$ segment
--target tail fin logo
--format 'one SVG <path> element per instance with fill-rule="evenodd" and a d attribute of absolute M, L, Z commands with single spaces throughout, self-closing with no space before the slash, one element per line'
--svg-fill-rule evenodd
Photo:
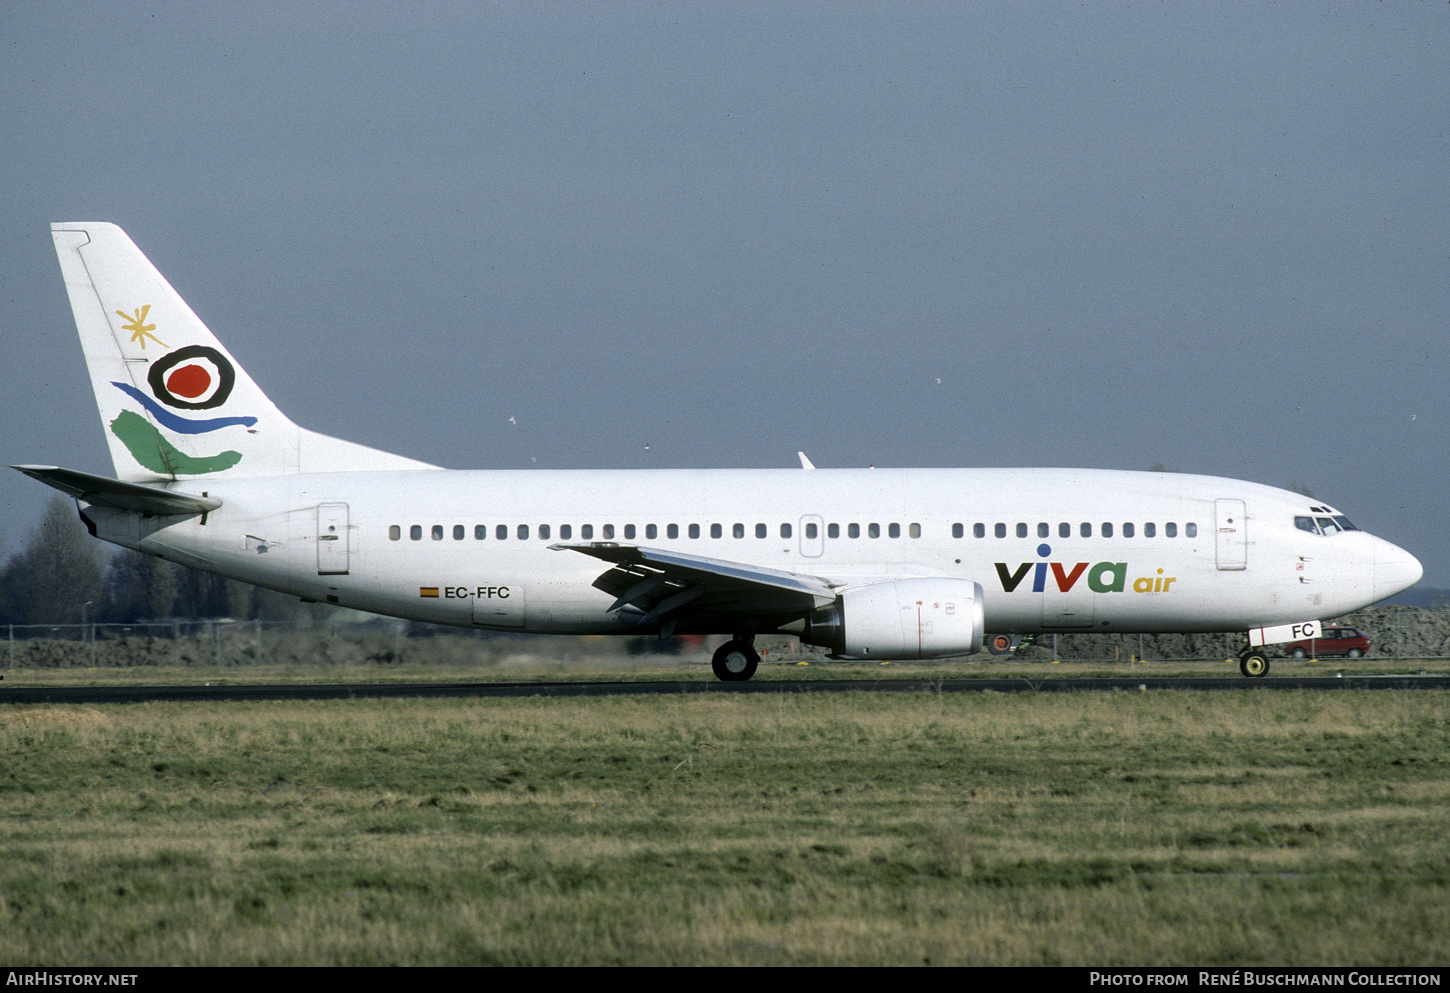
<path fill-rule="evenodd" d="M 147 381 L 152 397 L 129 383 L 116 382 L 112 384 L 138 403 L 163 427 L 182 435 L 199 435 L 234 426 L 251 428 L 259 420 L 253 416 L 230 416 L 199 419 L 177 415 L 176 410 L 196 411 L 214 409 L 226 403 L 236 383 L 236 372 L 230 361 L 215 347 L 192 345 L 176 349 L 157 360 L 148 370 Z M 166 439 L 159 430 L 143 417 L 131 411 L 123 411 L 109 424 L 113 434 L 122 442 L 141 466 L 170 476 L 195 475 L 224 471 L 242 461 L 242 453 L 230 449 L 213 455 L 187 455 Z M 150 306 L 137 309 L 132 323 L 124 328 L 135 332 L 134 338 L 144 349 L 146 336 L 167 348 L 152 332 L 156 325 L 143 323 Z"/>
<path fill-rule="evenodd" d="M 187 410 L 204 410 L 220 407 L 227 401 L 235 384 L 236 376 L 233 365 L 217 349 L 207 346 L 185 346 L 170 353 L 151 365 L 147 375 L 147 382 L 156 400 L 130 384 L 118 382 L 112 384 L 142 405 L 160 425 L 180 434 L 202 434 L 233 426 L 253 427 L 259 419 L 254 416 L 234 416 L 198 419 L 181 416 L 165 407 Z"/>
<path fill-rule="evenodd" d="M 213 409 L 225 403 L 235 383 L 235 372 L 229 361 L 216 349 L 205 346 L 187 346 L 171 352 L 150 367 L 147 377 L 153 395 L 164 404 L 174 408 L 192 410 Z"/>
<path fill-rule="evenodd" d="M 132 314 L 128 314 L 124 311 L 118 310 L 114 312 L 124 319 L 131 320 L 130 324 L 122 325 L 122 329 L 134 332 L 130 341 L 138 343 L 144 352 L 146 342 L 146 338 L 150 338 L 163 348 L 168 347 L 152 333 L 156 328 L 155 324 L 144 324 L 150 309 L 150 305 L 144 305 Z"/>

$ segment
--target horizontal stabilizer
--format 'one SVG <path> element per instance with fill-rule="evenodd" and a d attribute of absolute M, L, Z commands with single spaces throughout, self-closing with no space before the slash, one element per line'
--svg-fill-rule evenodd
<path fill-rule="evenodd" d="M 94 505 L 101 505 L 126 511 L 151 515 L 194 515 L 216 510 L 221 506 L 221 500 L 172 491 L 148 485 L 121 481 L 78 471 L 50 466 L 14 465 L 13 468 L 70 496 Z"/>

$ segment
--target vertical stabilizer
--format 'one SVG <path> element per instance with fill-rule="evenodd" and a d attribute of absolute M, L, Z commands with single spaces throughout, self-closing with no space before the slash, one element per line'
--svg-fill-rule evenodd
<path fill-rule="evenodd" d="M 120 227 L 103 222 L 53 223 L 52 232 L 116 473 L 121 480 L 144 482 L 226 476 L 268 476 L 307 472 L 434 468 L 419 462 L 307 431 L 294 424 L 271 402 Z"/>

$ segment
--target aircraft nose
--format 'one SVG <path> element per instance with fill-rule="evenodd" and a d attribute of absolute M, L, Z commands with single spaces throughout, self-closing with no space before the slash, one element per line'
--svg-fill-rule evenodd
<path fill-rule="evenodd" d="M 1374 590 L 1376 602 L 1408 589 L 1414 585 L 1422 578 L 1423 570 L 1421 563 L 1413 555 L 1386 541 L 1377 540 L 1374 565 Z"/>

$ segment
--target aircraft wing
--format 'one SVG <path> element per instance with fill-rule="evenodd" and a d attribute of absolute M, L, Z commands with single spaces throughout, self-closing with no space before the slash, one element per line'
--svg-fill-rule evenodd
<path fill-rule="evenodd" d="M 646 627 L 659 623 L 666 636 L 683 614 L 697 614 L 776 617 L 794 614 L 801 615 L 834 602 L 838 591 L 832 584 L 819 577 L 658 549 L 607 542 L 553 544 L 550 549 L 575 551 L 614 564 L 594 581 L 593 586 L 616 597 L 609 611 L 631 608 L 641 614 L 636 623 Z"/>
<path fill-rule="evenodd" d="M 74 498 L 90 503 L 154 516 L 203 514 L 217 509 L 222 505 L 220 500 L 181 493 L 143 484 L 121 481 L 78 471 L 51 466 L 14 465 L 13 468 Z"/>

